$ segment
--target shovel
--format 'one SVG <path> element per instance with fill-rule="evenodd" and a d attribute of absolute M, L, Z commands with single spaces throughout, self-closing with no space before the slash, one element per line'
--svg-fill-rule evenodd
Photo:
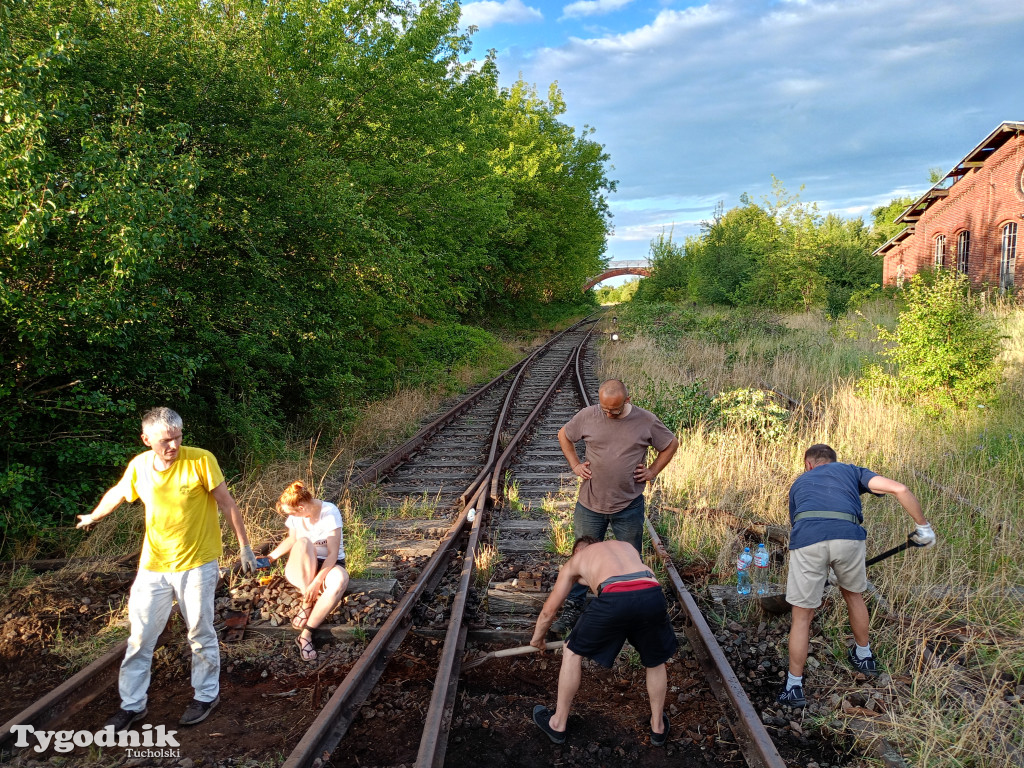
<path fill-rule="evenodd" d="M 865 565 L 869 566 L 886 559 L 910 547 L 920 547 L 924 545 L 919 544 L 911 539 L 912 531 L 908 536 L 906 541 L 866 561 Z"/>
<path fill-rule="evenodd" d="M 483 656 L 465 663 L 461 666 L 463 670 L 474 668 L 494 658 L 497 658 L 528 654 L 540 650 L 531 644 L 523 646 L 490 652 Z M 556 650 L 563 647 L 565 641 L 553 641 L 546 643 L 546 650 Z"/>
<path fill-rule="evenodd" d="M 758 599 L 762 608 L 769 613 L 777 614 L 787 612 L 790 606 L 785 599 L 785 593 L 768 595 Z M 911 538 L 913 531 L 907 537 L 906 541 L 867 560 L 865 566 L 870 566 L 886 559 L 910 547 L 919 547 L 924 546 L 914 542 Z M 831 584 L 836 584 L 831 569 L 827 582 Z"/>

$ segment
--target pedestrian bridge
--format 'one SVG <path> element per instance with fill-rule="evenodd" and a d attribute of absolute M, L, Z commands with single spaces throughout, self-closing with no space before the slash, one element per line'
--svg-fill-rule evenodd
<path fill-rule="evenodd" d="M 583 288 L 583 292 L 585 293 L 599 283 L 612 277 L 627 275 L 635 275 L 643 277 L 647 277 L 651 274 L 648 260 L 645 259 L 641 260 L 618 260 L 609 262 L 606 271 L 599 275 L 591 278 L 587 281 Z"/>

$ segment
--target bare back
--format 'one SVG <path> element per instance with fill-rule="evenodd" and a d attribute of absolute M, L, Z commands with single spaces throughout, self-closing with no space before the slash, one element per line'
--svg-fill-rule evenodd
<path fill-rule="evenodd" d="M 634 547 L 628 543 L 615 540 L 610 540 L 587 545 L 578 550 L 567 565 L 572 576 L 578 575 L 580 582 L 589 586 L 595 592 L 597 585 L 612 577 L 648 570 Z"/>

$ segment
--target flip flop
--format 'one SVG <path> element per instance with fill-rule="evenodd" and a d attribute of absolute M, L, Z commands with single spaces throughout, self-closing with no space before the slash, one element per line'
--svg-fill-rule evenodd
<path fill-rule="evenodd" d="M 659 734 L 651 730 L 649 731 L 652 745 L 655 746 L 664 746 L 668 738 L 670 724 L 668 715 L 663 712 L 663 720 L 664 728 L 663 732 Z"/>
<path fill-rule="evenodd" d="M 561 744 L 565 742 L 565 733 L 556 731 L 550 726 L 550 719 L 552 714 L 547 707 L 537 704 L 533 710 L 533 719 L 535 723 L 548 737 L 554 744 Z"/>
<path fill-rule="evenodd" d="M 302 605 L 291 621 L 291 624 L 295 629 L 300 630 L 304 629 L 309 618 L 310 606 Z"/>
<path fill-rule="evenodd" d="M 317 659 L 317 653 L 311 641 L 300 634 L 296 639 L 295 642 L 299 650 L 301 660 L 305 662 L 315 662 Z"/>

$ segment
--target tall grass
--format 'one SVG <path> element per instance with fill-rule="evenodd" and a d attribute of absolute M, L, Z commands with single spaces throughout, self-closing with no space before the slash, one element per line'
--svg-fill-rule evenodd
<path fill-rule="evenodd" d="M 721 508 L 758 523 L 788 524 L 788 487 L 802 471 L 802 452 L 812 443 L 827 442 L 836 449 L 840 460 L 865 466 L 907 484 L 918 497 L 939 538 L 935 548 L 888 559 L 871 568 L 869 576 L 901 621 L 888 620 L 876 604 L 871 638 L 892 678 L 907 672 L 914 684 L 899 687 L 900 710 L 884 722 L 887 733 L 914 765 L 1020 766 L 1024 727 L 1021 704 L 1007 705 L 1005 697 L 1024 681 L 1023 603 L 1008 597 L 1014 587 L 1024 587 L 1024 527 L 1019 503 L 1024 486 L 1024 419 L 1020 406 L 1024 387 L 1024 311 L 1006 303 L 992 308 L 1005 334 L 1002 353 L 1007 375 L 994 406 L 931 416 L 885 395 L 862 396 L 856 384 L 864 365 L 878 361 L 881 347 L 873 331 L 877 325 L 894 326 L 897 314 L 891 301 L 878 301 L 834 323 L 817 312 L 774 319 L 777 329 L 753 323 L 722 310 L 687 310 L 689 328 L 715 327 L 718 338 L 666 332 L 674 311 L 660 307 L 658 319 L 628 318 L 623 341 L 604 346 L 600 375 L 672 388 L 702 380 L 712 395 L 734 388 L 770 386 L 813 408 L 813 418 L 793 418 L 783 438 L 767 442 L 748 431 L 701 424 L 680 434 L 680 450 L 660 478 L 663 505 L 681 509 Z M 730 575 L 738 544 L 734 530 L 703 515 L 668 513 L 660 521 L 672 550 L 714 561 L 719 572 Z M 914 524 L 892 497 L 864 497 L 869 554 L 903 542 Z M 922 671 L 922 642 L 937 640 L 950 625 L 996 641 L 980 646 L 970 640 L 957 662 Z M 849 632 L 842 605 L 823 609 L 822 619 L 839 644 Z M 753 332 L 729 332 L 730 323 Z M 692 313 L 717 316 L 693 321 Z"/>

